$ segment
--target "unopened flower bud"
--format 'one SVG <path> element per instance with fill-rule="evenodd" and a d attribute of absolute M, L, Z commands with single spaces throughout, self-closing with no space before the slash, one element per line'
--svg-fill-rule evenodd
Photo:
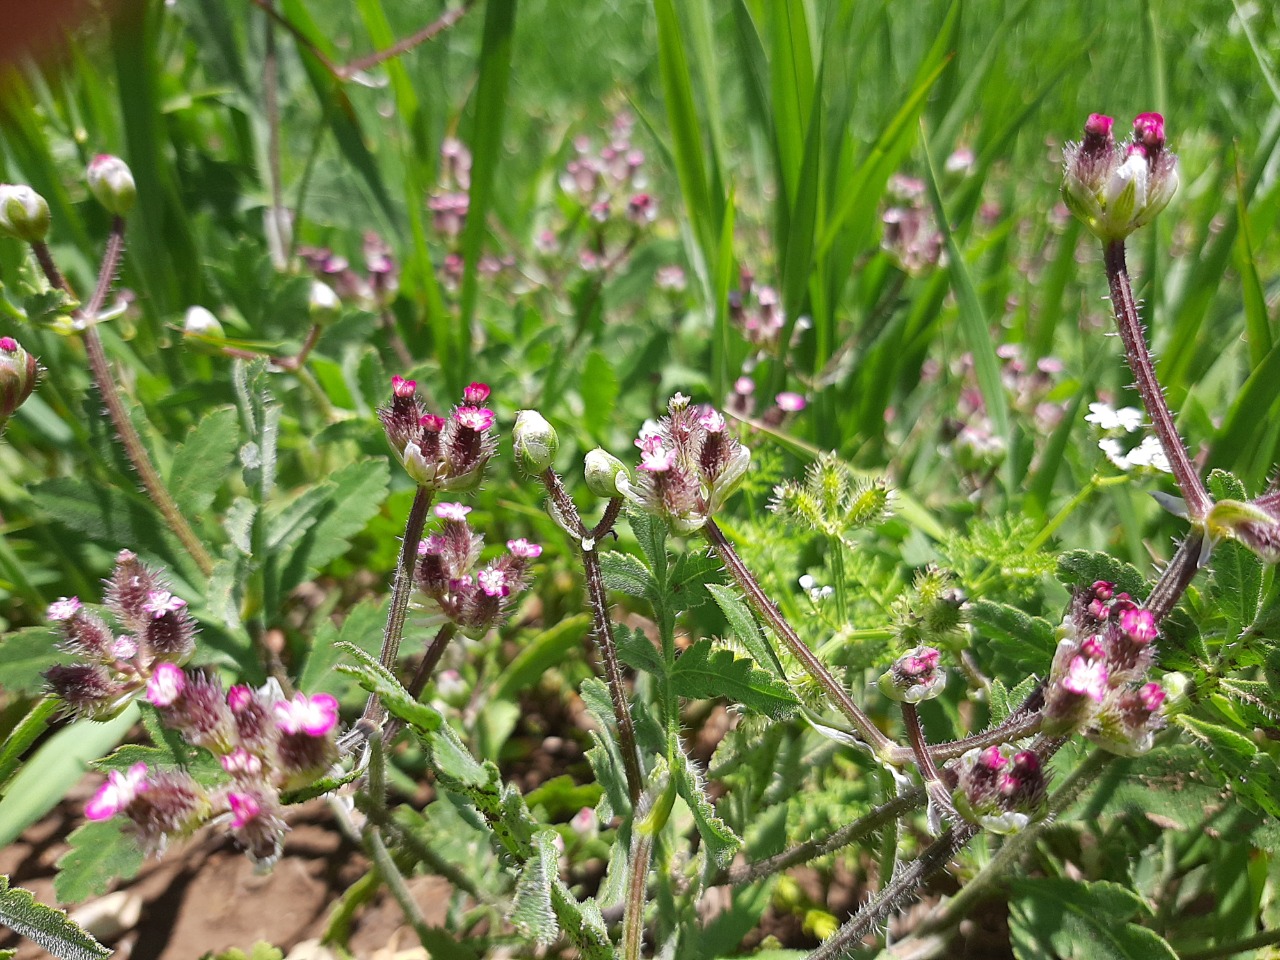
<path fill-rule="evenodd" d="M 341 302 L 337 294 L 330 286 L 319 280 L 314 280 L 311 286 L 308 301 L 309 312 L 314 323 L 321 324 L 330 322 L 339 315 L 341 308 Z"/>
<path fill-rule="evenodd" d="M 523 410 L 518 412 L 512 435 L 513 447 L 517 463 L 531 475 L 539 474 L 551 467 L 558 448 L 558 436 L 556 431 L 548 421 L 539 413 L 533 410 Z"/>
<path fill-rule="evenodd" d="M 1280 498 L 1273 493 L 1248 503 L 1227 499 L 1216 502 L 1205 519 L 1210 536 L 1216 539 L 1227 537 L 1237 540 L 1255 553 L 1266 563 L 1280 563 Z"/>
<path fill-rule="evenodd" d="M 0 233 L 28 243 L 38 243 L 44 241 L 48 233 L 51 219 L 48 205 L 44 198 L 27 185 L 1 184 L 0 189 Z"/>
<path fill-rule="evenodd" d="M 40 372 L 40 367 L 36 360 L 11 337 L 0 337 L 0 424 L 4 423 L 28 398 L 34 389 Z"/>
<path fill-rule="evenodd" d="M 118 157 L 100 153 L 90 163 L 87 170 L 87 179 L 89 190 L 103 207 L 110 213 L 118 217 L 128 216 L 136 200 L 136 187 L 131 171 L 125 162 Z"/>
<path fill-rule="evenodd" d="M 213 313 L 203 306 L 193 305 L 186 310 L 183 322 L 183 334 L 189 336 L 223 338 L 224 334 L 221 324 Z"/>
<path fill-rule="evenodd" d="M 939 667 L 939 650 L 929 647 L 918 647 L 901 656 L 879 679 L 878 687 L 885 696 L 894 701 L 910 703 L 916 703 L 937 697 L 944 689 L 946 682 L 946 672 Z"/>
<path fill-rule="evenodd" d="M 594 495 L 604 498 L 614 498 L 621 495 L 617 485 L 620 478 L 630 483 L 630 475 L 622 461 L 602 448 L 595 448 L 587 453 L 584 459 L 584 474 L 587 487 Z"/>

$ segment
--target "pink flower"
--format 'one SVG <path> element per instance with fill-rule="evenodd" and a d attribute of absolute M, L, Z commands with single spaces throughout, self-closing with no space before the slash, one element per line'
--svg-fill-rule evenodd
<path fill-rule="evenodd" d="M 802 411 L 806 406 L 806 400 L 801 394 L 788 391 L 777 394 L 775 401 L 778 407 L 785 412 L 794 413 Z"/>
<path fill-rule="evenodd" d="M 138 651 L 138 645 L 135 639 L 129 636 L 121 636 L 116 638 L 111 648 L 111 652 L 112 656 L 119 660 L 132 660 L 136 655 Z"/>
<path fill-rule="evenodd" d="M 513 556 L 525 559 L 533 559 L 539 557 L 542 552 L 542 548 L 539 544 L 533 543 L 524 538 L 520 538 L 507 541 L 507 548 Z"/>
<path fill-rule="evenodd" d="M 0 351 L 11 353 L 15 353 L 18 349 L 18 343 L 13 338 L 7 337 L 0 337 Z"/>
<path fill-rule="evenodd" d="M 457 422 L 462 426 L 477 432 L 485 432 L 493 426 L 496 418 L 494 411 L 488 408 L 472 406 L 458 408 L 455 415 Z"/>
<path fill-rule="evenodd" d="M 1102 660 L 1091 660 L 1078 656 L 1072 659 L 1067 675 L 1062 682 L 1063 687 L 1070 692 L 1078 695 L 1086 696 L 1099 703 L 1105 698 L 1108 673 L 1105 664 Z"/>
<path fill-rule="evenodd" d="M 699 419 L 701 425 L 708 433 L 718 433 L 723 432 L 726 428 L 726 422 L 722 414 L 713 408 L 709 407 L 702 413 Z"/>
<path fill-rule="evenodd" d="M 507 575 L 504 571 L 496 567 L 487 567 L 477 573 L 477 581 L 480 588 L 486 595 L 493 597 L 506 597 L 510 592 Z"/>
<path fill-rule="evenodd" d="M 220 763 L 226 772 L 233 775 L 245 775 L 254 776 L 262 771 L 262 763 L 261 759 L 244 748 L 240 747 L 231 753 L 220 757 Z"/>
<path fill-rule="evenodd" d="M 1151 682 L 1140 688 L 1138 695 L 1143 707 L 1150 713 L 1155 713 L 1161 708 L 1166 697 L 1165 691 L 1157 683 Z"/>
<path fill-rule="evenodd" d="M 1123 631 L 1135 642 L 1141 644 L 1151 643 L 1157 636 L 1158 632 L 1154 617 L 1150 611 L 1145 609 L 1125 609 L 1120 616 L 1120 625 Z"/>
<path fill-rule="evenodd" d="M 737 379 L 734 384 L 734 391 L 739 394 L 746 396 L 752 394 L 755 389 L 755 384 L 753 378 L 746 376 L 742 376 Z"/>
<path fill-rule="evenodd" d="M 428 432 L 437 433 L 443 430 L 446 421 L 440 416 L 432 414 L 426 414 L 421 417 L 419 422 L 421 427 Z"/>
<path fill-rule="evenodd" d="M 146 699 L 154 706 L 162 708 L 171 706 L 182 693 L 186 685 L 186 676 L 180 667 L 171 663 L 159 663 L 147 683 Z"/>
<path fill-rule="evenodd" d="M 83 603 L 76 597 L 62 597 L 47 606 L 46 617 L 49 622 L 57 622 L 69 620 L 81 609 Z"/>
<path fill-rule="evenodd" d="M 84 811 L 87 818 L 95 821 L 109 819 L 129 805 L 137 795 L 145 791 L 148 787 L 146 780 L 148 769 L 145 763 L 139 762 L 130 767 L 127 772 L 111 771 L 106 781 L 86 804 Z"/>
<path fill-rule="evenodd" d="M 147 601 L 143 604 L 142 609 L 151 614 L 155 619 L 159 619 L 169 612 L 177 613 L 187 606 L 186 601 L 165 590 L 157 590 L 149 592 Z"/>
<path fill-rule="evenodd" d="M 463 398 L 464 402 L 475 407 L 487 400 L 490 394 L 490 388 L 487 384 L 478 382 L 473 382 L 463 391 Z"/>
<path fill-rule="evenodd" d="M 249 794 L 232 791 L 228 793 L 227 798 L 232 815 L 232 827 L 240 830 L 261 813 L 261 806 L 257 799 Z"/>
<path fill-rule="evenodd" d="M 392 378 L 393 395 L 403 399 L 411 398 L 414 394 L 416 390 L 416 381 L 406 379 L 398 375 L 394 375 Z"/>
<path fill-rule="evenodd" d="M 461 522 L 465 520 L 467 514 L 471 513 L 471 508 L 460 503 L 452 502 L 443 502 L 437 504 L 434 509 L 436 516 L 441 519 L 452 521 Z"/>
<path fill-rule="evenodd" d="M 638 469 L 655 473 L 667 472 L 674 465 L 675 457 L 674 451 L 669 450 L 664 447 L 660 435 L 653 434 L 638 440 L 637 444 L 641 450 L 641 462 Z"/>
<path fill-rule="evenodd" d="M 291 701 L 277 702 L 274 707 L 278 727 L 287 734 L 296 734 L 301 732 L 313 737 L 322 737 L 329 733 L 336 727 L 338 719 L 338 705 L 336 699 L 331 695 L 323 693 L 309 697 L 302 693 L 297 693 Z"/>

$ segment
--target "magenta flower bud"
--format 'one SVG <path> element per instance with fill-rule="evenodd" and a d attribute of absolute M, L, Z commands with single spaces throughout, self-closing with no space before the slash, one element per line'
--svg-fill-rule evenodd
<path fill-rule="evenodd" d="M 0 184 L 0 235 L 8 236 L 30 244 L 43 242 L 48 234 L 51 221 L 48 204 L 42 196 L 26 185 Z"/>
<path fill-rule="evenodd" d="M 77 609 L 70 616 L 57 621 L 64 638 L 62 648 L 87 659 L 105 662 L 112 658 L 115 639 L 106 623 L 95 614 L 83 609 Z M 50 620 L 53 620 L 54 604 L 49 607 Z"/>
<path fill-rule="evenodd" d="M 487 384 L 479 382 L 473 382 L 463 391 L 463 400 L 465 404 L 472 406 L 478 406 L 486 401 L 490 395 L 490 388 Z"/>
<path fill-rule="evenodd" d="M 109 772 L 107 780 L 86 804 L 84 812 L 87 819 L 97 821 L 109 819 L 127 807 L 140 794 L 148 789 L 147 777 L 148 769 L 146 764 L 139 761 L 124 772 L 114 770 Z"/>
<path fill-rule="evenodd" d="M 8 336 L 0 338 L 0 427 L 29 398 L 37 383 L 41 369 L 36 359 L 20 346 L 16 340 Z"/>
<path fill-rule="evenodd" d="M 1092 585 L 1091 589 L 1095 598 L 1102 601 L 1109 601 L 1114 595 L 1114 584 L 1110 582 L 1099 580 Z"/>
<path fill-rule="evenodd" d="M 1138 695 L 1143 709 L 1149 714 L 1153 714 L 1159 711 L 1165 700 L 1166 696 L 1165 692 L 1159 684 L 1151 682 L 1141 686 Z"/>
<path fill-rule="evenodd" d="M 220 682 L 202 673 L 187 676 L 169 705 L 157 707 L 166 725 L 178 731 L 192 744 L 204 747 L 219 755 L 231 751 L 235 738 L 235 721 L 224 697 Z"/>
<path fill-rule="evenodd" d="M 272 715 L 271 704 L 260 694 L 243 685 L 232 686 L 227 696 L 227 704 L 232 715 L 237 738 L 242 746 L 258 754 L 266 754 L 274 743 L 278 735 L 278 729 Z"/>
<path fill-rule="evenodd" d="M 1164 148 L 1165 142 L 1164 119 L 1161 114 L 1153 112 L 1139 114 L 1134 121 L 1134 135 L 1137 142 L 1143 146 L 1148 155 L 1154 155 Z"/>
<path fill-rule="evenodd" d="M 143 606 L 149 616 L 141 632 L 141 640 L 157 659 L 173 662 L 185 661 L 194 650 L 195 623 L 186 610 L 185 601 L 164 592 L 164 600 L 151 600 Z"/>
<path fill-rule="evenodd" d="M 181 668 L 173 664 L 163 662 L 156 665 L 155 669 L 147 684 L 146 699 L 154 706 L 161 708 L 171 707 L 185 689 L 186 677 Z"/>
<path fill-rule="evenodd" d="M 993 746 L 981 751 L 973 750 L 961 757 L 954 767 L 957 785 L 951 796 L 956 810 L 967 820 L 995 833 L 1006 834 L 1017 832 L 1033 820 L 1043 815 L 1046 804 L 1046 783 L 1038 756 L 1033 751 L 1019 751 L 1009 758 L 1000 746 Z"/>
<path fill-rule="evenodd" d="M 117 217 L 124 217 L 128 215 L 136 200 L 136 186 L 130 170 L 123 160 L 111 155 L 99 154 L 90 163 L 87 170 L 87 179 L 90 192 L 107 211 Z"/>
<path fill-rule="evenodd" d="M 1113 118 L 1102 114 L 1093 113 L 1087 118 L 1084 129 L 1085 135 L 1085 144 L 1086 148 L 1092 147 L 1096 150 L 1113 142 L 1112 134 L 1114 122 Z"/>
<path fill-rule="evenodd" d="M 406 399 L 411 398 L 415 395 L 416 387 L 416 381 L 406 379 L 397 375 L 393 375 L 392 380 L 393 392 L 393 396 L 400 399 Z"/>
<path fill-rule="evenodd" d="M 227 792 L 226 805 L 231 815 L 232 834 L 239 845 L 254 862 L 263 865 L 271 865 L 279 858 L 282 848 L 284 834 L 288 828 L 281 818 L 279 804 L 274 794 L 247 786 Z"/>
<path fill-rule="evenodd" d="M 890 699 L 899 702 L 916 703 L 937 697 L 943 690 L 947 680 L 945 671 L 939 667 L 940 652 L 935 648 L 922 646 L 914 649 L 900 657 L 879 679 L 878 686 L 881 692 Z"/>

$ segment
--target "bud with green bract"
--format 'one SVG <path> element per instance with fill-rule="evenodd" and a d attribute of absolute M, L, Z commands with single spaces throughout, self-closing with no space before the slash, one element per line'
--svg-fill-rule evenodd
<path fill-rule="evenodd" d="M 881 692 L 888 698 L 897 702 L 916 703 L 937 697 L 946 686 L 946 672 L 939 665 L 940 653 L 936 648 L 922 646 L 912 650 L 897 659 L 893 665 L 879 678 L 878 685 Z"/>
<path fill-rule="evenodd" d="M 1083 140 L 1066 144 L 1063 151 L 1064 169 L 1062 196 L 1068 208 L 1104 243 L 1121 241 L 1134 231 L 1148 223 L 1167 206 L 1179 184 L 1177 156 L 1166 148 L 1163 116 L 1157 113 L 1143 113 L 1135 119 L 1133 136 L 1125 143 L 1116 143 L 1112 133 L 1113 119 L 1100 114 L 1092 114 L 1086 123 Z"/>
<path fill-rule="evenodd" d="M 50 214 L 48 205 L 44 198 L 27 185 L 0 184 L 0 233 L 28 243 L 38 243 L 45 241 L 50 225 Z"/>
<path fill-rule="evenodd" d="M 36 384 L 40 371 L 38 362 L 11 337 L 0 337 L 0 427 L 29 398 Z"/>
<path fill-rule="evenodd" d="M 1030 750 L 1015 751 L 1010 746 L 1004 745 L 969 751 L 955 765 L 956 785 L 952 797 L 956 810 L 968 821 L 998 834 L 1015 833 L 1044 814 L 1047 800 L 1046 783 L 1039 755 Z"/>
<path fill-rule="evenodd" d="M 584 476 L 587 487 L 594 495 L 604 498 L 614 498 L 622 495 L 619 489 L 619 482 L 623 480 L 629 487 L 631 480 L 629 472 L 621 460 L 601 448 L 595 448 L 586 454 L 584 461 Z"/>
<path fill-rule="evenodd" d="M 556 430 L 541 414 L 533 410 L 523 410 L 518 412 L 512 434 L 513 448 L 517 462 L 520 467 L 532 475 L 540 474 L 552 466 L 559 442 Z"/>
<path fill-rule="evenodd" d="M 137 194 L 136 187 L 131 171 L 123 160 L 113 155 L 99 154 L 89 164 L 86 175 L 89 189 L 97 201 L 110 213 L 118 217 L 127 217 L 135 202 Z"/>

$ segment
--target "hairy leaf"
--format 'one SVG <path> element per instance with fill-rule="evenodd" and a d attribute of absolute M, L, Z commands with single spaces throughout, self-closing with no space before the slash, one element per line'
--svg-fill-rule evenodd
<path fill-rule="evenodd" d="M 71 920 L 64 912 L 37 902 L 29 890 L 9 886 L 8 876 L 0 876 L 0 923 L 33 941 L 61 960 L 96 960 L 110 956 L 112 951 L 103 946 Z"/>
<path fill-rule="evenodd" d="M 693 699 L 711 699 L 723 697 L 775 719 L 784 719 L 794 714 L 799 705 L 799 700 L 784 683 L 754 665 L 750 659 L 736 657 L 732 651 L 724 648 L 715 648 L 710 638 L 703 638 L 687 649 L 676 662 L 672 675 L 673 691 L 680 696 Z"/>
<path fill-rule="evenodd" d="M 68 839 L 71 848 L 57 861 L 58 872 L 53 882 L 58 901 L 65 903 L 77 903 L 106 893 L 114 881 L 134 877 L 143 864 L 145 857 L 136 840 L 125 831 L 125 818 L 116 817 L 109 820 L 85 823 L 73 831 Z"/>
<path fill-rule="evenodd" d="M 554 831 L 542 830 L 535 834 L 532 841 L 533 853 L 521 869 L 511 910 L 507 919 L 523 936 L 544 947 L 554 942 L 560 931 L 552 905 L 552 887 L 554 879 L 558 878 L 557 856 Z"/>
<path fill-rule="evenodd" d="M 1150 915 L 1150 909 L 1138 895 L 1118 884 L 1106 881 L 1090 883 L 1053 878 L 1017 880 L 1013 885 L 1015 895 L 1010 904 L 1010 932 L 1015 956 L 1020 960 L 1041 960 L 1048 955 L 1073 960 L 1176 960 L 1176 954 L 1156 932 L 1131 921 L 1136 915 Z"/>

